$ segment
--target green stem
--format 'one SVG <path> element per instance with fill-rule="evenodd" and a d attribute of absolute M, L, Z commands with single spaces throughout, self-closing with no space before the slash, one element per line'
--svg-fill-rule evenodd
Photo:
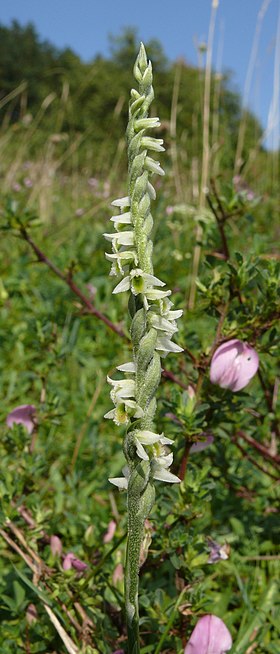
<path fill-rule="evenodd" d="M 143 461 L 134 468 L 129 482 L 128 497 L 128 529 L 127 550 L 125 572 L 125 604 L 127 625 L 128 643 L 128 654 L 140 654 L 139 625 L 139 611 L 138 598 L 140 555 L 143 536 L 145 519 L 149 513 L 154 502 L 154 487 L 150 480 L 150 465 L 148 461 Z"/>
<path fill-rule="evenodd" d="M 127 626 L 128 644 L 128 654 L 139 654 L 140 650 L 139 631 L 139 613 L 138 598 L 139 576 L 139 566 L 141 545 L 144 527 L 144 519 L 134 514 L 131 510 L 128 516 L 128 528 L 127 549 L 125 573 L 125 599 Z"/>

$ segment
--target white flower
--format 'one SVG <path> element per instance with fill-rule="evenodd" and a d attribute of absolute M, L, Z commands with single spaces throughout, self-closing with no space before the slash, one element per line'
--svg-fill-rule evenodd
<path fill-rule="evenodd" d="M 165 332 L 169 335 L 172 336 L 178 329 L 175 322 L 173 321 L 171 322 L 160 315 L 153 312 L 151 316 L 150 321 L 151 325 L 156 329 L 160 331 Z"/>
<path fill-rule="evenodd" d="M 105 239 L 112 242 L 112 247 L 115 252 L 118 252 L 118 246 L 122 245 L 125 246 L 130 246 L 134 245 L 134 232 L 132 231 L 122 231 L 124 232 L 110 233 L 104 233 L 104 235 Z"/>
<path fill-rule="evenodd" d="M 150 172 L 157 174 L 161 176 L 164 176 L 165 174 L 164 170 L 161 167 L 158 161 L 156 161 L 150 157 L 146 155 L 145 160 L 145 168 Z"/>
<path fill-rule="evenodd" d="M 136 371 L 136 367 L 134 362 L 129 362 L 116 367 L 118 371 L 124 372 L 135 373 Z"/>
<path fill-rule="evenodd" d="M 165 449 L 162 444 L 155 449 L 155 455 L 151 462 L 153 478 L 156 480 L 163 481 L 170 483 L 180 483 L 181 481 L 179 478 L 168 470 L 173 461 L 173 453 L 165 453 Z"/>
<path fill-rule="evenodd" d="M 130 198 L 127 196 L 125 197 L 114 200 L 111 204 L 113 206 L 119 207 L 121 208 L 125 208 L 130 206 Z"/>
<path fill-rule="evenodd" d="M 112 401 L 116 404 L 124 399 L 129 398 L 134 398 L 135 394 L 135 380 L 130 379 L 118 380 L 113 380 L 109 377 L 107 377 L 107 382 L 113 386 L 113 388 L 110 394 Z"/>
<path fill-rule="evenodd" d="M 123 265 L 127 265 L 131 263 L 136 266 L 138 262 L 137 254 L 136 251 L 130 250 L 121 250 L 116 253 L 105 253 L 105 258 L 113 263 L 111 268 L 110 275 L 124 274 Z"/>
<path fill-rule="evenodd" d="M 178 345 L 172 342 L 168 337 L 164 336 L 163 337 L 159 337 L 157 338 L 156 347 L 157 350 L 163 353 L 162 356 L 166 356 L 169 352 L 176 353 L 182 352 L 185 350 Z"/>
<path fill-rule="evenodd" d="M 127 291 L 130 289 L 134 295 L 138 295 L 139 293 L 146 294 L 152 290 L 153 290 L 153 286 L 163 286 L 166 284 L 153 275 L 143 272 L 139 267 L 130 271 L 129 275 L 123 278 L 113 291 L 113 294 L 115 294 Z"/>
<path fill-rule="evenodd" d="M 114 222 L 114 226 L 116 230 L 117 229 L 119 225 L 130 224 L 132 223 L 131 217 L 131 213 L 130 212 L 126 212 L 117 215 L 110 218 L 110 221 Z"/>
<path fill-rule="evenodd" d="M 136 418 L 142 418 L 144 415 L 143 409 L 133 400 L 128 399 L 124 399 L 123 401 L 116 404 L 115 408 L 111 410 L 104 415 L 104 418 L 108 419 L 112 419 L 118 425 L 129 424 L 131 417 Z"/>
<path fill-rule="evenodd" d="M 109 482 L 113 484 L 119 488 L 120 490 L 129 488 L 128 487 L 129 474 L 129 470 L 128 466 L 125 466 L 122 470 L 124 477 L 109 478 Z"/>

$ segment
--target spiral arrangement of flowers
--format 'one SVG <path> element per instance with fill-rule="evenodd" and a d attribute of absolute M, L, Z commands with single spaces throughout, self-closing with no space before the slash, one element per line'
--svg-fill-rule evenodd
<path fill-rule="evenodd" d="M 171 340 L 177 331 L 176 321 L 182 314 L 182 310 L 173 310 L 173 304 L 170 299 L 171 291 L 162 289 L 166 284 L 154 275 L 152 260 L 153 244 L 151 238 L 153 223 L 151 212 L 151 200 L 155 199 L 156 193 L 151 181 L 153 174 L 165 175 L 159 163 L 150 154 L 164 150 L 162 140 L 149 136 L 146 132 L 159 126 L 159 119 L 149 117 L 148 113 L 154 94 L 152 83 L 152 66 L 148 60 L 142 43 L 134 68 L 134 74 L 139 86 L 139 90 L 132 89 L 129 110 L 129 118 L 127 130 L 128 162 L 128 196 L 114 201 L 112 205 L 119 208 L 119 214 L 111 218 L 115 229 L 115 233 L 106 233 L 105 238 L 112 243 L 112 253 L 107 253 L 106 257 L 112 263 L 111 275 L 120 275 L 122 279 L 113 290 L 113 294 L 130 291 L 128 309 L 132 320 L 130 330 L 133 349 L 133 360 L 118 367 L 125 377 L 117 380 L 107 378 L 112 387 L 111 398 L 115 407 L 104 415 L 119 425 L 128 425 L 123 447 L 126 459 L 122 477 L 113 478 L 109 480 L 121 489 L 127 489 L 128 519 L 128 534 L 125 585 L 129 651 L 137 654 L 139 645 L 138 626 L 138 575 L 141 543 L 143 536 L 144 522 L 150 511 L 155 497 L 154 480 L 179 483 L 180 479 L 169 470 L 174 457 L 168 448 L 174 442 L 162 433 L 155 433 L 154 418 L 156 410 L 156 393 L 161 377 L 161 358 L 172 352 L 181 352 L 182 348 Z"/>

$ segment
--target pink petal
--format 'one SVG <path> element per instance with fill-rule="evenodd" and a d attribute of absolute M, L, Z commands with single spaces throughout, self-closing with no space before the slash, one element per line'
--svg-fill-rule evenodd
<path fill-rule="evenodd" d="M 223 388 L 227 388 L 235 392 L 242 389 L 247 385 L 258 369 L 259 361 L 257 352 L 249 345 L 237 339 L 233 339 L 220 345 L 215 352 L 212 359 L 210 369 L 210 378 L 211 382 L 217 384 Z"/>
<path fill-rule="evenodd" d="M 25 427 L 30 435 L 34 429 L 35 423 L 36 422 L 35 417 L 36 408 L 32 405 L 20 405 L 11 411 L 8 415 L 6 419 L 6 423 L 9 428 L 12 428 L 13 424 L 21 424 Z"/>
<path fill-rule="evenodd" d="M 82 572 L 88 568 L 87 564 L 75 557 L 74 558 L 72 561 L 72 568 L 73 568 L 79 572 Z"/>
<path fill-rule="evenodd" d="M 50 546 L 53 556 L 61 556 L 62 552 L 62 544 L 61 540 L 58 536 L 54 535 L 51 535 L 50 540 Z"/>
<path fill-rule="evenodd" d="M 78 571 L 78 572 L 82 572 L 88 567 L 87 564 L 77 558 L 73 552 L 69 552 L 65 557 L 62 566 L 64 570 L 74 569 Z"/>
<path fill-rule="evenodd" d="M 74 553 L 70 552 L 65 556 L 62 566 L 64 570 L 68 570 L 72 568 L 72 562 L 75 557 Z"/>
<path fill-rule="evenodd" d="M 112 580 L 113 580 L 113 584 L 115 585 L 119 582 L 122 582 L 124 577 L 124 573 L 123 566 L 121 563 L 118 563 L 113 573 Z"/>
<path fill-rule="evenodd" d="M 193 444 L 190 449 L 190 453 L 194 453 L 202 451 L 212 444 L 214 442 L 214 438 L 210 433 L 208 436 L 207 434 L 206 440 L 198 442 Z"/>
<path fill-rule="evenodd" d="M 190 639 L 185 648 L 184 654 L 224 654 L 232 648 L 232 641 L 231 634 L 222 620 L 214 615 L 206 615 L 199 619 L 197 624 L 191 635 Z"/>
<path fill-rule="evenodd" d="M 116 528 L 116 522 L 113 520 L 111 520 L 108 525 L 108 529 L 103 538 L 103 542 L 106 543 L 110 542 L 113 538 Z"/>

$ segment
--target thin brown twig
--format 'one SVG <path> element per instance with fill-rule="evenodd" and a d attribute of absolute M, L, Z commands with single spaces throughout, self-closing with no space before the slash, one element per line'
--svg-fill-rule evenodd
<path fill-rule="evenodd" d="M 81 290 L 73 280 L 71 273 L 67 275 L 60 270 L 42 251 L 33 240 L 25 228 L 21 226 L 20 232 L 23 239 L 28 242 L 35 253 L 39 262 L 44 263 L 58 277 L 64 282 L 81 301 L 86 308 L 89 314 L 93 315 L 99 319 L 110 329 L 123 339 L 129 340 L 122 328 L 115 324 L 105 315 L 97 309 L 94 306 L 89 299 Z M 170 371 L 163 369 L 163 376 L 176 384 L 185 390 L 188 386 L 183 382 Z M 189 351 L 188 354 L 190 356 Z"/>
<path fill-rule="evenodd" d="M 270 461 L 275 465 L 280 468 L 280 455 L 275 454 L 275 455 L 271 454 L 267 448 L 263 445 L 251 437 L 247 436 L 243 431 L 239 431 L 237 436 L 239 436 L 255 449 L 260 453 L 261 453 L 263 457 Z"/>
<path fill-rule="evenodd" d="M 237 437 L 233 437 L 233 442 L 234 442 L 236 446 L 248 461 L 249 461 L 261 471 L 265 474 L 269 476 L 277 481 L 280 481 L 280 478 L 269 471 L 256 461 L 242 446 L 239 442 L 238 443 Z"/>
<path fill-rule="evenodd" d="M 30 236 L 24 227 L 21 227 L 20 232 L 23 239 L 27 241 L 37 256 L 38 261 L 45 263 L 63 282 L 65 282 L 72 291 L 82 302 L 87 309 L 89 313 L 94 315 L 108 326 L 113 331 L 119 336 L 123 338 L 127 338 L 122 328 L 115 324 L 106 316 L 96 308 L 76 284 L 73 280 L 71 274 L 65 274 L 43 253 Z"/>

